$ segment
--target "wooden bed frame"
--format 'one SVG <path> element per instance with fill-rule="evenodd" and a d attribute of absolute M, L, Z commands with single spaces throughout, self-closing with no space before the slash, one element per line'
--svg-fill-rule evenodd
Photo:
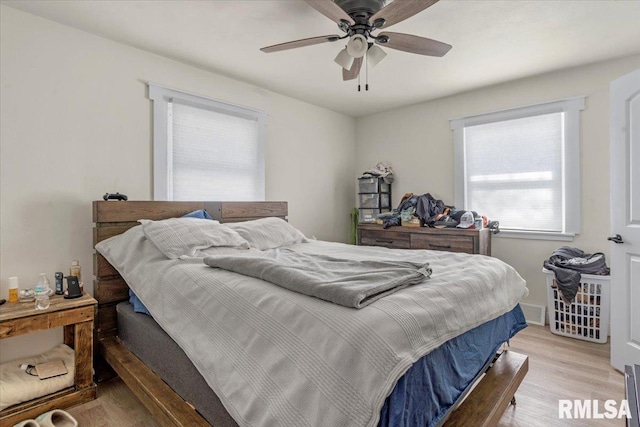
<path fill-rule="evenodd" d="M 128 300 L 128 285 L 109 262 L 99 254 L 94 253 L 94 297 L 98 302 L 98 310 L 95 324 L 96 376 L 98 381 L 109 376 L 103 369 L 105 361 L 140 400 L 162 426 L 207 426 L 211 425 L 192 406 L 178 395 L 139 359 L 125 348 L 117 337 L 116 303 Z M 136 225 L 139 218 L 157 220 L 181 216 L 199 209 L 206 209 L 211 216 L 221 222 L 237 222 L 273 216 L 286 219 L 288 214 L 288 202 L 231 202 L 93 201 L 93 244 L 122 233 Z M 514 394 L 528 370 L 528 357 L 509 351 L 503 351 L 473 390 L 447 420 L 444 426 L 495 426 L 510 403 L 515 403 Z"/>

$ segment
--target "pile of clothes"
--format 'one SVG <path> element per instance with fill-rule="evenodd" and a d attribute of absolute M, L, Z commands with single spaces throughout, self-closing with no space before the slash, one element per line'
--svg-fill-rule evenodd
<path fill-rule="evenodd" d="M 429 193 L 421 195 L 416 195 L 412 193 L 406 193 L 403 197 L 398 207 L 391 212 L 382 214 L 378 218 L 382 220 L 383 228 L 400 225 L 404 222 L 411 222 L 414 218 L 418 218 L 421 224 L 430 227 L 445 228 L 443 227 L 471 228 L 475 228 L 476 220 L 482 219 L 483 226 L 486 227 L 488 222 L 485 217 L 481 217 L 475 212 L 470 211 L 458 210 L 451 206 L 446 205 L 442 200 L 436 199 Z"/>
<path fill-rule="evenodd" d="M 372 168 L 364 172 L 363 173 L 362 177 L 382 177 L 385 183 L 390 184 L 393 182 L 393 174 L 392 165 L 388 162 L 383 161 L 378 163 Z"/>
<path fill-rule="evenodd" d="M 557 286 L 560 294 L 565 303 L 570 304 L 574 301 L 579 290 L 581 274 L 606 275 L 610 275 L 610 270 L 606 264 L 604 253 L 585 254 L 581 249 L 564 246 L 553 251 L 551 257 L 543 263 L 544 268 L 554 272 Z"/>

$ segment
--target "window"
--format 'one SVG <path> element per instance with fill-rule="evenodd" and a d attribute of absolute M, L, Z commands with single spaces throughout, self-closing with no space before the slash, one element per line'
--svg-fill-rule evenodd
<path fill-rule="evenodd" d="M 523 237 L 569 240 L 580 231 L 581 221 L 580 210 L 579 125 L 579 111 L 584 109 L 585 98 L 581 97 L 451 120 L 451 126 L 454 132 L 455 155 L 455 205 L 464 209 L 473 210 L 494 220 L 500 221 L 501 235 Z"/>
<path fill-rule="evenodd" d="M 264 133 L 266 113 L 224 103 L 149 83 L 149 96 L 154 106 L 154 134 L 153 138 L 154 152 L 154 200 L 188 200 L 195 201 L 210 200 L 259 201 L 265 198 L 264 163 Z"/>

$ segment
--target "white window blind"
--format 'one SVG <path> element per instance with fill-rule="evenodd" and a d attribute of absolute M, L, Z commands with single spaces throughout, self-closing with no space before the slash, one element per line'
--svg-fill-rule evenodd
<path fill-rule="evenodd" d="M 585 107 L 585 98 L 581 97 L 460 118 L 451 120 L 451 126 L 454 132 L 455 190 L 455 204 L 458 208 L 475 211 L 489 218 L 500 222 L 501 236 L 559 239 L 567 240 L 580 231 L 581 221 L 579 130 L 579 111 Z"/>
<path fill-rule="evenodd" d="M 214 201 L 226 200 L 241 201 L 264 200 L 265 187 L 264 172 L 264 152 L 263 145 L 266 117 L 265 113 L 166 88 L 149 83 L 149 96 L 154 102 L 154 200 L 199 201 L 203 200 Z"/>
<path fill-rule="evenodd" d="M 491 218 L 499 219 L 501 228 L 510 229 L 562 232 L 562 215 L 563 185 L 562 166 L 563 126 L 563 112 L 466 127 L 464 136 L 466 167 L 465 179 L 466 199 L 465 205 Z"/>
<path fill-rule="evenodd" d="M 254 119 L 239 117 L 177 102 L 171 102 L 169 111 L 172 127 L 172 175 L 171 180 L 173 200 L 231 200 L 242 201 L 259 200 L 263 198 L 264 178 L 261 173 L 263 160 L 258 145 L 258 122 Z"/>

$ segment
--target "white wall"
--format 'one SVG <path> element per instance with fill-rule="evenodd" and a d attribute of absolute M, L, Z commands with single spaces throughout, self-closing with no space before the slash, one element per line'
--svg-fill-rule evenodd
<path fill-rule="evenodd" d="M 394 167 L 393 204 L 397 205 L 405 191 L 420 194 L 427 192 L 449 204 L 453 203 L 454 192 L 453 177 L 453 134 L 450 128 L 449 119 L 576 96 L 587 95 L 586 108 L 581 114 L 581 164 L 583 232 L 570 242 L 516 239 L 495 237 L 492 241 L 492 255 L 514 266 L 527 281 L 531 293 L 525 301 L 533 304 L 546 305 L 545 280 L 541 272 L 542 264 L 555 248 L 564 245 L 579 247 L 587 252 L 604 252 L 609 257 L 609 244 L 606 239 L 609 235 L 609 82 L 640 67 L 640 55 L 542 75 L 498 85 L 358 119 L 357 124 L 357 173 L 382 160 L 391 161 Z"/>
<path fill-rule="evenodd" d="M 8 276 L 18 276 L 22 287 L 33 287 L 39 272 L 46 272 L 52 281 L 54 271 L 68 271 L 71 260 L 80 259 L 86 290 L 92 294 L 92 235 L 91 202 L 107 192 L 123 192 L 133 200 L 150 200 L 152 196 L 152 140 L 151 103 L 146 96 L 146 82 L 150 81 L 232 103 L 264 110 L 269 113 L 266 144 L 266 199 L 289 201 L 290 221 L 307 235 L 329 240 L 348 241 L 349 215 L 353 206 L 355 151 L 355 119 L 228 78 L 117 43 L 0 5 L 0 70 L 1 110 L 0 123 L 0 297 L 8 298 Z M 0 361 L 43 351 L 63 340 L 59 331 L 40 333 L 0 341 Z"/>

